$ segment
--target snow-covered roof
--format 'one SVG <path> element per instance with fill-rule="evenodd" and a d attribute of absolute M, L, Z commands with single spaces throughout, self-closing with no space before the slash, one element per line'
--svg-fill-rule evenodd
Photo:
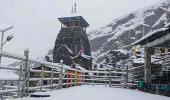
<path fill-rule="evenodd" d="M 144 57 L 140 57 L 142 58 L 136 58 L 132 60 L 134 62 L 132 63 L 144 64 L 145 62 L 145 61 Z M 151 56 L 151 63 L 157 64 L 161 64 L 162 62 L 160 59 L 153 56 Z"/>
<path fill-rule="evenodd" d="M 137 59 L 133 59 L 133 63 L 144 64 L 145 61 L 144 58 L 135 58 Z"/>
<path fill-rule="evenodd" d="M 143 23 L 139 23 L 142 25 L 148 27 L 152 27 L 150 25 Z"/>
<path fill-rule="evenodd" d="M 167 13 L 169 16 L 170 14 L 170 9 L 167 9 L 163 7 L 160 7 L 160 9 L 161 9 Z"/>
<path fill-rule="evenodd" d="M 116 50 L 112 50 L 114 51 L 118 51 L 126 55 L 128 54 L 128 51 L 124 49 L 120 49 Z"/>
<path fill-rule="evenodd" d="M 62 17 L 57 19 L 63 24 L 67 24 L 65 23 L 70 22 L 70 24 L 72 20 L 76 20 L 79 19 L 80 21 L 80 25 L 83 27 L 88 27 L 89 25 L 87 21 L 81 16 L 74 16 L 70 17 Z"/>
<path fill-rule="evenodd" d="M 30 64 L 31 68 L 34 69 L 39 67 L 43 65 L 43 66 L 48 68 L 52 68 L 52 66 L 47 66 L 43 64 Z"/>
<path fill-rule="evenodd" d="M 157 26 L 158 25 L 162 23 L 160 22 L 164 22 L 167 21 L 167 14 L 166 13 L 162 15 L 152 26 L 152 28 Z"/>
<path fill-rule="evenodd" d="M 170 23 L 168 23 L 163 27 L 168 28 L 170 27 Z"/>
<path fill-rule="evenodd" d="M 0 69 L 0 80 L 18 80 L 19 78 L 19 77 L 14 71 L 10 70 Z"/>
<path fill-rule="evenodd" d="M 137 45 L 140 44 L 141 45 L 142 43 L 142 45 L 146 43 L 146 40 L 149 42 L 148 40 L 152 37 L 156 35 L 164 36 L 162 35 L 166 34 L 162 32 L 169 30 L 168 29 L 170 28 L 164 28 L 166 27 L 162 28 L 161 28 L 153 31 L 147 34 L 143 37 L 137 41 L 131 44 L 131 46 Z M 154 38 L 158 38 L 160 37 L 156 37 Z M 153 42 L 153 37 L 152 40 Z"/>
<path fill-rule="evenodd" d="M 99 71 L 105 71 L 107 69 L 103 68 L 105 67 L 101 68 L 100 67 L 96 69 Z"/>
<path fill-rule="evenodd" d="M 87 55 L 82 52 L 81 55 L 81 57 L 91 60 L 92 58 L 92 57 Z"/>

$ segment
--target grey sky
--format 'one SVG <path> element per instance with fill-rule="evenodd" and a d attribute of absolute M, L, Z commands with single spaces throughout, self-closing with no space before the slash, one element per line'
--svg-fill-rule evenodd
<path fill-rule="evenodd" d="M 13 52 L 20 54 L 23 54 L 23 50 L 28 47 L 31 55 L 36 56 L 41 56 L 41 55 L 46 53 L 49 49 L 53 48 L 56 37 L 58 32 L 60 28 L 60 24 L 57 19 L 59 17 L 66 16 L 70 16 L 71 10 L 72 5 L 74 4 L 75 0 L 0 0 L 0 29 L 4 28 L 2 27 L 7 27 L 12 25 L 15 26 L 13 29 L 5 33 L 7 37 L 7 34 L 14 33 L 15 36 L 13 40 L 6 44 L 4 47 L 5 50 Z M 87 29 L 89 30 L 97 28 L 103 26 L 107 24 L 116 18 L 127 14 L 133 11 L 135 11 L 141 8 L 151 5 L 160 0 L 77 0 L 77 8 L 79 13 L 77 14 L 84 16 L 91 26 Z"/>

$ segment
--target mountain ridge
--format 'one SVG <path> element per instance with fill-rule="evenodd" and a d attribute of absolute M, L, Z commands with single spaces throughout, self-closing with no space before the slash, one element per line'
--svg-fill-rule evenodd
<path fill-rule="evenodd" d="M 109 51 L 116 50 L 120 49 L 121 48 L 134 42 L 139 39 L 144 35 L 145 35 L 151 31 L 158 29 L 162 27 L 163 27 L 164 22 L 169 22 L 168 16 L 165 13 L 160 7 L 167 8 L 170 6 L 170 0 L 163 0 L 165 1 L 161 1 L 149 7 L 143 8 L 124 16 L 118 18 L 114 20 L 110 23 L 105 26 L 98 29 L 93 30 L 88 33 L 88 37 L 90 41 L 92 53 L 95 59 L 94 60 L 95 63 L 99 63 L 104 61 L 102 60 L 105 60 L 105 57 Z M 128 50 L 130 49 L 129 47 Z"/>

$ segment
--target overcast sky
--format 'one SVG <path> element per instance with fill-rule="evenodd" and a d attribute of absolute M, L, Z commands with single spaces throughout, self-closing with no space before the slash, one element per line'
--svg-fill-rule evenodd
<path fill-rule="evenodd" d="M 15 36 L 13 40 L 6 44 L 3 49 L 7 51 L 13 52 L 19 54 L 23 54 L 23 52 L 25 48 L 29 48 L 30 52 L 31 55 L 35 57 L 36 56 L 41 56 L 46 54 L 48 50 L 54 47 L 55 40 L 60 28 L 60 24 L 57 19 L 59 17 L 66 16 L 70 16 L 71 12 L 72 5 L 74 4 L 75 0 L 0 0 L 0 29 L 2 29 L 9 26 L 14 26 L 14 28 L 5 33 L 5 37 L 6 36 L 12 33 Z M 97 28 L 103 26 L 107 24 L 116 18 L 125 15 L 129 13 L 153 4 L 160 0 L 76 0 L 77 4 L 78 14 L 83 16 L 87 20 L 90 25 L 91 26 L 87 29 L 89 30 Z"/>

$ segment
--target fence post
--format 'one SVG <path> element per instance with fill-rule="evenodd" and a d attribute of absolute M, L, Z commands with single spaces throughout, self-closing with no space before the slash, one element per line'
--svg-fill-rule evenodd
<path fill-rule="evenodd" d="M 29 84 L 30 72 L 30 66 L 27 66 L 27 85 L 26 83 L 27 87 L 26 96 L 28 96 L 29 90 Z"/>
<path fill-rule="evenodd" d="M 111 75 L 111 70 L 109 70 L 109 87 L 111 87 L 111 78 L 112 80 Z"/>
<path fill-rule="evenodd" d="M 52 65 L 52 67 L 51 78 L 51 86 L 50 91 L 52 91 L 53 87 L 53 74 L 54 70 Z"/>
<path fill-rule="evenodd" d="M 60 63 L 61 64 L 59 77 L 60 78 L 59 83 L 59 88 L 62 89 L 63 83 L 63 60 L 61 60 Z"/>
<path fill-rule="evenodd" d="M 66 71 L 67 75 L 66 74 L 67 80 L 66 84 L 67 83 L 66 87 L 69 88 L 70 84 L 69 83 L 70 78 L 69 80 L 69 73 L 70 72 Z"/>
<path fill-rule="evenodd" d="M 83 83 L 83 73 L 82 71 L 80 75 L 81 79 L 81 86 Z"/>
<path fill-rule="evenodd" d="M 70 75 L 71 73 L 71 88 L 73 85 L 73 74 L 75 73 L 71 72 Z"/>
<path fill-rule="evenodd" d="M 75 85 L 76 87 L 78 83 L 77 72 L 78 71 L 75 71 Z"/>
<path fill-rule="evenodd" d="M 27 86 L 26 91 L 26 96 L 28 96 L 29 86 L 29 71 L 30 69 L 28 67 L 28 60 L 29 50 L 27 49 L 25 49 L 24 54 L 25 58 L 26 56 L 25 63 L 25 69 L 26 73 L 25 71 L 26 76 L 25 74 L 26 80 L 26 88 Z"/>
<path fill-rule="evenodd" d="M 23 65 L 22 63 L 23 70 L 22 77 L 23 75 L 22 80 L 22 84 L 21 97 L 25 96 L 26 95 L 25 91 L 26 92 L 27 78 L 27 70 L 28 60 L 28 56 L 29 50 L 27 49 L 25 49 L 24 54 L 25 58 L 26 57 L 24 61 L 23 59 Z"/>
<path fill-rule="evenodd" d="M 107 86 L 107 80 L 104 79 L 105 87 Z M 107 73 L 104 73 L 105 78 L 107 79 Z M 105 69 L 105 71 L 106 71 L 106 70 Z"/>
<path fill-rule="evenodd" d="M 95 73 L 92 73 L 91 80 L 92 78 L 92 84 L 93 88 L 95 84 L 95 78 L 96 80 L 95 75 Z M 93 69 L 93 71 L 94 71 L 94 70 Z"/>
<path fill-rule="evenodd" d="M 23 60 L 22 59 L 22 63 L 21 67 L 22 65 L 21 78 L 21 86 L 20 97 L 22 98 L 24 96 L 25 86 L 25 69 L 24 65 L 25 61 Z"/>
<path fill-rule="evenodd" d="M 83 78 L 84 86 L 86 83 L 86 77 L 87 79 L 86 75 L 86 71 L 83 76 Z"/>
<path fill-rule="evenodd" d="M 128 86 L 128 64 L 126 67 L 126 73 L 124 75 L 124 88 L 127 88 Z"/>
<path fill-rule="evenodd" d="M 84 79 L 85 75 L 85 72 L 83 72 L 82 75 L 82 82 L 83 86 L 85 83 Z"/>
<path fill-rule="evenodd" d="M 159 85 L 156 85 L 156 94 L 159 95 Z"/>
<path fill-rule="evenodd" d="M 21 91 L 19 90 L 23 87 L 21 87 L 22 78 L 21 80 L 22 76 L 22 74 L 23 68 L 22 70 L 22 65 L 21 65 L 20 66 L 20 70 L 19 77 L 18 86 L 18 90 L 17 97 L 20 97 L 21 95 Z M 21 64 L 24 62 L 22 62 L 21 60 Z"/>
<path fill-rule="evenodd" d="M 44 68 L 42 64 L 41 67 L 42 65 L 41 75 L 40 88 L 41 93 L 42 91 L 43 82 L 44 72 Z"/>
<path fill-rule="evenodd" d="M 3 91 L 4 89 L 5 81 L 2 81 L 2 87 L 1 87 Z M 2 93 L 1 96 L 1 100 L 4 100 L 4 96 L 3 98 L 4 93 Z"/>

